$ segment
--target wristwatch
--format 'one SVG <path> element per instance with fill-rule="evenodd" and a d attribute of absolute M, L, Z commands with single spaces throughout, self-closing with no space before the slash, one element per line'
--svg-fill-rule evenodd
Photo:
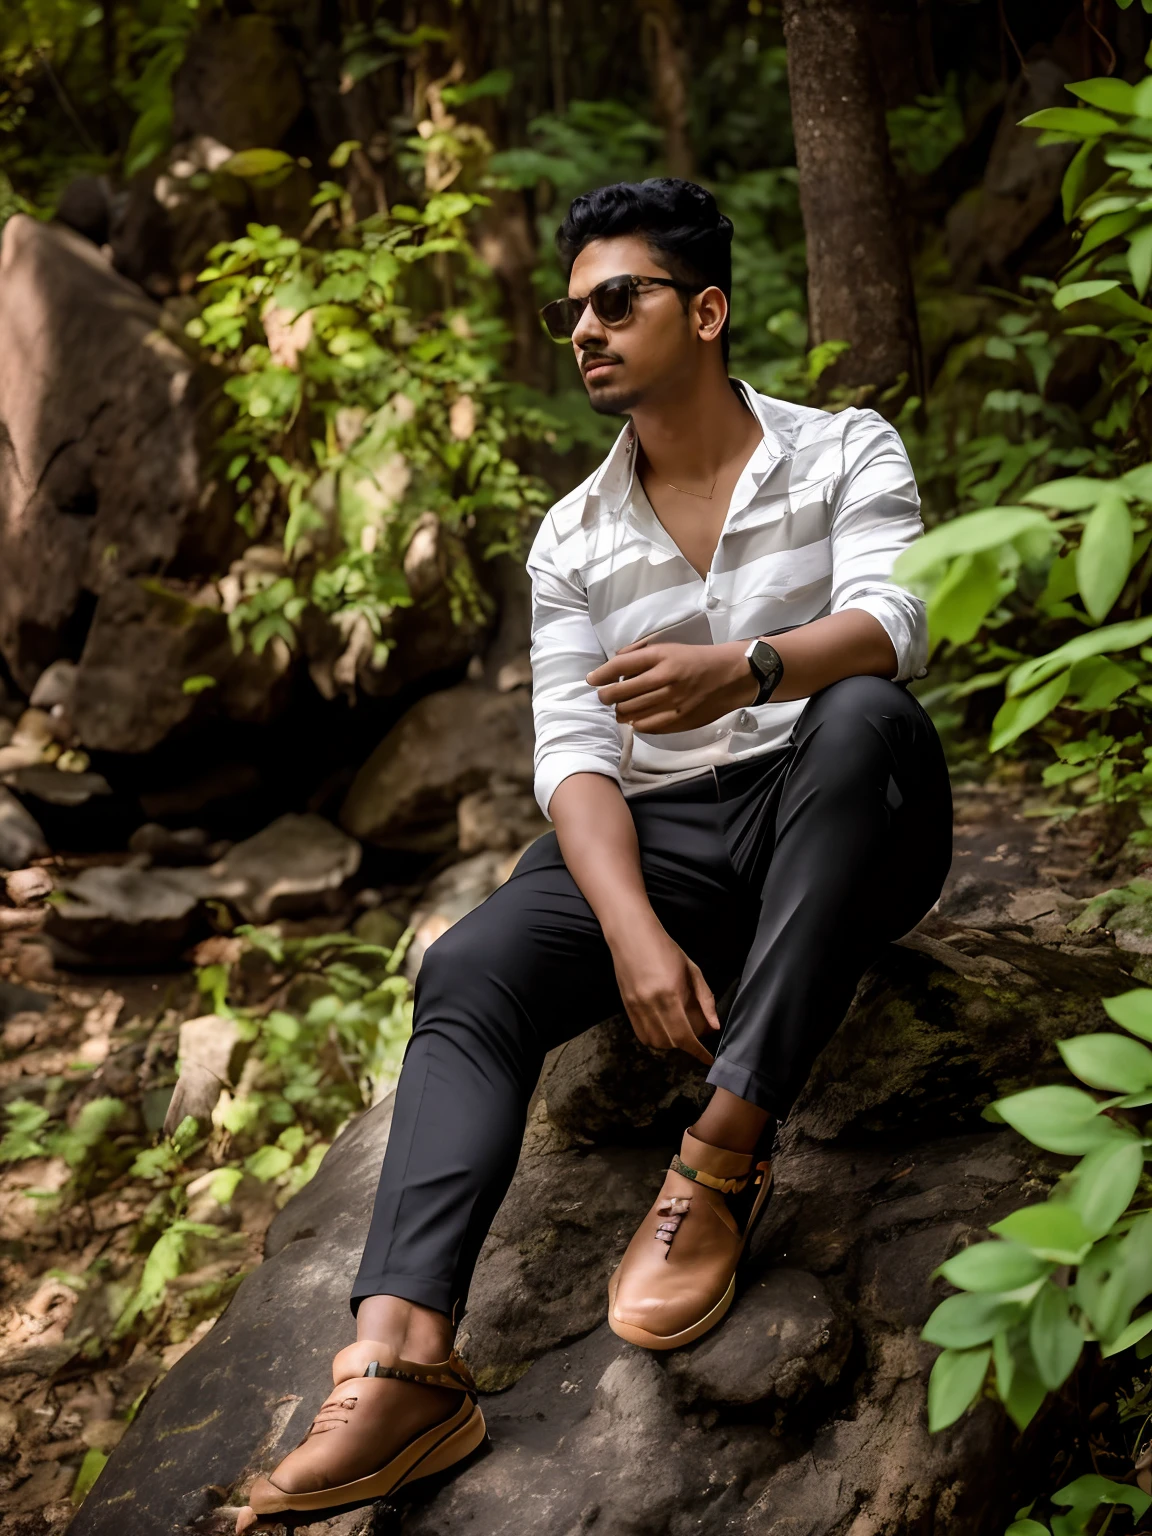
<path fill-rule="evenodd" d="M 759 684 L 759 690 L 753 702 L 754 707 L 766 703 L 782 680 L 784 669 L 783 663 L 777 651 L 765 640 L 758 638 L 752 641 L 745 653 L 751 671 Z"/>

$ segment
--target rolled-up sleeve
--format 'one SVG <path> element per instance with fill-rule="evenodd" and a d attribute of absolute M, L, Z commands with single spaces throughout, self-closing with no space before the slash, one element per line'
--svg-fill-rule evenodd
<path fill-rule="evenodd" d="M 537 537 L 527 564 L 532 583 L 532 664 L 535 735 L 535 795 L 543 813 L 548 817 L 551 798 L 562 781 L 575 773 L 597 772 L 620 782 L 621 736 L 612 710 L 601 703 L 595 690 L 586 683 L 587 674 L 607 659 L 590 619 L 586 594 L 577 580 L 557 569 L 554 533 L 547 518 Z"/>
<path fill-rule="evenodd" d="M 929 651 L 925 603 L 889 579 L 897 556 L 923 534 L 918 491 L 905 448 L 896 430 L 874 411 L 845 411 L 844 470 L 835 494 L 831 533 L 833 574 L 831 613 L 858 608 L 873 615 L 889 635 L 897 656 L 896 681 L 924 676 Z"/>

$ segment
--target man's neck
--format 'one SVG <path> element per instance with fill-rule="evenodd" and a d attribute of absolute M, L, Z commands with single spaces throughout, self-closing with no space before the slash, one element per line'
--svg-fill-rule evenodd
<path fill-rule="evenodd" d="M 634 411 L 631 418 L 644 458 L 656 479 L 680 485 L 714 481 L 736 457 L 745 462 L 763 435 L 759 422 L 726 375 L 717 374 L 702 380 L 699 387 Z"/>

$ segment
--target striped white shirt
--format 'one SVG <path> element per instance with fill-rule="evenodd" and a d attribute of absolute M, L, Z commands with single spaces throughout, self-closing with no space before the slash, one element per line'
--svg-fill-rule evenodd
<path fill-rule="evenodd" d="M 740 385 L 764 432 L 737 482 L 707 577 L 698 574 L 659 522 L 635 471 L 635 435 L 629 422 L 596 473 L 552 507 L 539 529 L 527 564 L 532 580 L 532 653 L 536 796 L 545 814 L 557 785 L 573 773 L 596 772 L 615 779 L 627 795 L 784 746 L 804 707 L 805 698 L 736 710 L 699 729 L 664 735 L 641 734 L 619 724 L 584 678 L 628 643 L 676 625 L 672 639 L 716 644 L 767 635 L 849 609 L 863 609 L 880 621 L 896 649 L 898 680 L 924 675 L 928 651 L 924 603 L 889 580 L 896 557 L 923 532 L 915 480 L 903 445 L 895 429 L 872 410 L 849 409 L 834 414 L 773 399 Z"/>

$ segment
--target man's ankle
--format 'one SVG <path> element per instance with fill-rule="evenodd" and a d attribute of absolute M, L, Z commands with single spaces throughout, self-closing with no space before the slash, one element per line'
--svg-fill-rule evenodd
<path fill-rule="evenodd" d="M 454 1330 L 449 1319 L 445 1314 L 395 1296 L 386 1295 L 363 1298 L 357 1313 L 357 1340 L 378 1342 L 392 1349 L 398 1356 L 420 1363 L 434 1364 L 446 1359 L 451 1352 Z"/>

